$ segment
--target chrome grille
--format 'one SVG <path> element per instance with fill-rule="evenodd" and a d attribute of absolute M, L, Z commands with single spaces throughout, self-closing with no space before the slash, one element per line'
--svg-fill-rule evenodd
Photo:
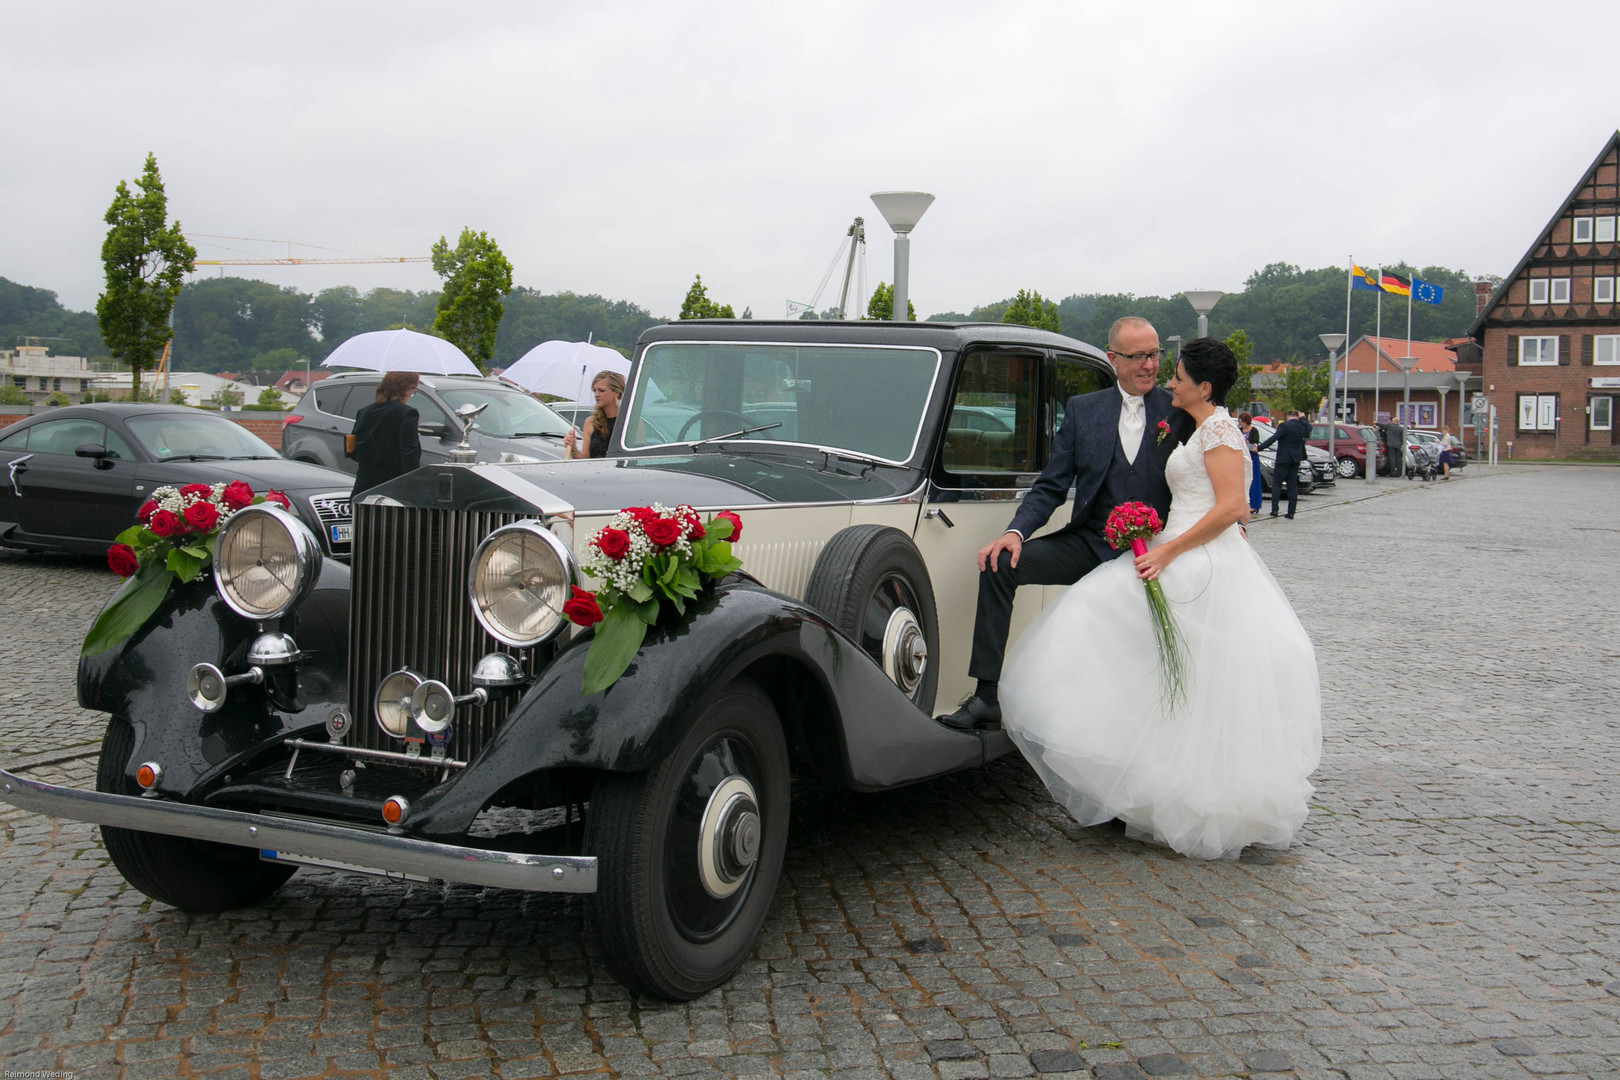
<path fill-rule="evenodd" d="M 324 548 L 333 555 L 344 556 L 351 552 L 351 542 L 339 541 L 334 538 L 334 526 L 350 525 L 352 521 L 350 494 L 343 492 L 332 492 L 311 496 L 308 500 L 322 527 L 322 540 Z"/>
<path fill-rule="evenodd" d="M 469 693 L 472 667 L 479 657 L 496 650 L 517 655 L 525 671 L 534 675 L 535 650 L 514 650 L 496 641 L 475 621 L 467 595 L 467 572 L 478 543 L 493 530 L 525 515 L 368 505 L 355 507 L 350 609 L 349 704 L 354 723 L 353 744 L 372 749 L 401 750 L 404 744 L 383 732 L 374 719 L 373 696 L 383 677 L 404 667 L 445 683 L 457 694 Z M 471 761 L 504 721 L 515 698 L 505 698 L 481 707 L 458 707 L 448 756 Z"/>

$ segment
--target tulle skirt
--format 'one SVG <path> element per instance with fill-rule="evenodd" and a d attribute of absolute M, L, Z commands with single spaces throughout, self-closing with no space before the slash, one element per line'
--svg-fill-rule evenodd
<path fill-rule="evenodd" d="M 1206 545 L 1180 556 L 1159 576 L 1187 647 L 1186 700 L 1172 710 L 1161 692 L 1159 657 L 1146 595 L 1128 552 L 1085 577 L 1038 617 L 1019 639 L 1004 668 L 999 687 L 1005 727 L 1053 795 L 1083 825 L 1121 818 L 1130 834 L 1199 858 L 1235 858 L 1247 844 L 1286 848 L 1303 823 L 1314 788 L 1307 779 L 1319 764 L 1322 738 L 1320 692 L 1314 648 L 1278 583 L 1235 525 Z"/>

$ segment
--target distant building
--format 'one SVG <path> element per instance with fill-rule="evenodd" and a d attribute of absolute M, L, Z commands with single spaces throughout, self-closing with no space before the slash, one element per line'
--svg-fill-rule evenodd
<path fill-rule="evenodd" d="M 94 375 L 86 358 L 73 356 L 50 356 L 46 346 L 24 345 L 14 350 L 0 350 L 0 371 L 8 382 L 25 393 L 33 404 L 41 404 L 56 392 L 67 395 L 75 402 L 80 401 Z"/>
<path fill-rule="evenodd" d="M 156 378 L 149 372 L 142 375 L 143 390 L 162 394 L 165 386 L 171 394 L 176 391 L 184 395 L 186 405 L 197 406 L 213 403 L 221 392 L 229 390 L 240 395 L 236 405 L 257 404 L 262 387 L 209 373 L 176 371 Z M 95 374 L 89 388 L 95 393 L 106 393 L 116 398 L 129 395 L 132 385 L 131 374 L 126 372 Z M 281 398 L 284 406 L 288 404 L 285 393 Z"/>
<path fill-rule="evenodd" d="M 1467 422 L 1465 393 L 1459 393 L 1461 383 L 1456 354 L 1446 343 L 1412 341 L 1409 346 L 1406 338 L 1363 336 L 1351 346 L 1347 360 L 1341 358 L 1337 364 L 1336 384 L 1340 391 L 1340 411 L 1344 420 L 1361 423 L 1398 418 L 1404 426 L 1425 429 L 1449 428 L 1455 434 Z M 1410 373 L 1403 372 L 1400 361 L 1410 357 L 1412 361 Z M 1458 408 L 1465 409 L 1465 415 L 1458 416 Z"/>
<path fill-rule="evenodd" d="M 331 372 L 320 370 L 315 370 L 307 372 L 302 369 L 287 370 L 272 384 L 286 395 L 301 399 L 302 395 L 314 384 L 329 377 Z"/>
<path fill-rule="evenodd" d="M 1540 459 L 1571 456 L 1620 457 L 1613 415 L 1615 398 L 1620 395 L 1620 306 L 1615 302 L 1620 275 L 1620 133 L 1614 133 L 1505 280 L 1481 300 L 1480 312 L 1468 332 L 1476 346 L 1486 396 L 1497 411 L 1500 442 L 1512 442 L 1512 457 Z"/>

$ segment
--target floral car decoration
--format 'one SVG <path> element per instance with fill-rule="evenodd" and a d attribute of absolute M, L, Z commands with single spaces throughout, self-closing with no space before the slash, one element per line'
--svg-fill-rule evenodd
<path fill-rule="evenodd" d="M 574 586 L 563 611 L 570 620 L 583 627 L 596 626 L 595 636 L 588 649 L 581 688 L 586 695 L 605 690 L 623 675 L 666 605 L 683 617 L 687 602 L 698 597 L 706 580 L 716 580 L 738 569 L 742 562 L 732 554 L 731 544 L 741 537 L 742 523 L 736 512 L 724 511 L 704 522 L 690 506 L 680 505 L 670 509 L 658 504 L 622 509 L 588 541 L 589 553 L 582 565 L 583 572 L 602 583 L 594 593 Z"/>
<path fill-rule="evenodd" d="M 138 523 L 120 533 L 107 554 L 109 568 L 126 580 L 115 599 L 100 614 L 82 644 L 81 655 L 97 655 L 125 640 L 157 610 L 175 580 L 185 583 L 194 580 L 211 562 L 218 532 L 236 512 L 248 506 L 268 502 L 290 510 L 290 502 L 285 494 L 273 489 L 258 495 L 243 481 L 159 487 L 138 511 Z"/>

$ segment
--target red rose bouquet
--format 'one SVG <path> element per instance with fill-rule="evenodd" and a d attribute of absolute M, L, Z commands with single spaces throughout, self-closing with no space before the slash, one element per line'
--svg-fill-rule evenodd
<path fill-rule="evenodd" d="M 191 582 L 205 569 L 211 560 L 218 531 L 240 508 L 267 501 L 288 509 L 291 502 L 278 490 L 256 495 L 248 484 L 238 482 L 159 487 L 137 512 L 138 523 L 120 533 L 108 553 L 108 567 L 127 581 L 95 621 L 82 646 L 81 655 L 95 655 L 125 640 L 151 616 L 162 602 L 172 581 Z"/>
<path fill-rule="evenodd" d="M 737 569 L 742 563 L 732 554 L 731 543 L 741 534 L 741 521 L 734 512 L 721 512 L 705 524 L 691 507 L 683 505 L 671 509 L 658 504 L 621 510 L 587 542 L 588 553 L 581 569 L 600 583 L 595 593 L 575 587 L 563 609 L 568 619 L 583 627 L 596 626 L 595 636 L 588 649 L 582 684 L 583 693 L 590 694 L 609 688 L 629 666 L 665 603 L 684 616 L 687 601 L 697 598 L 704 579 L 717 579 Z"/>
<path fill-rule="evenodd" d="M 1161 685 L 1167 710 L 1171 712 L 1185 700 L 1186 664 L 1184 640 L 1175 623 L 1169 601 L 1158 579 L 1144 581 L 1160 657 Z M 1104 538 L 1116 549 L 1130 548 L 1134 556 L 1140 557 L 1147 551 L 1147 540 L 1162 531 L 1163 525 L 1156 510 L 1140 501 L 1118 505 L 1108 516 L 1104 529 Z"/>

